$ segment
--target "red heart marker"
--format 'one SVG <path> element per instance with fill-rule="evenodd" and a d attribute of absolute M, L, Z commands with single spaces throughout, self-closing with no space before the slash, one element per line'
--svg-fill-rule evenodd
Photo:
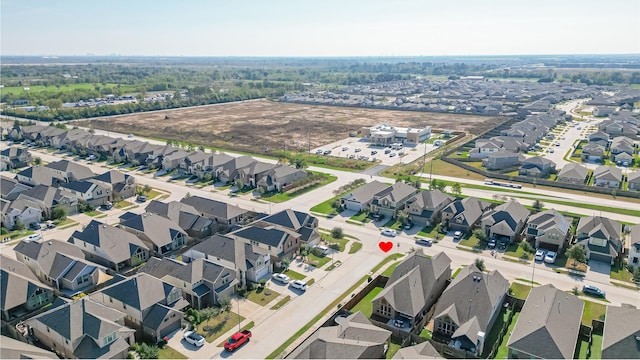
<path fill-rule="evenodd" d="M 382 251 L 386 253 L 387 252 L 391 250 L 393 246 L 392 242 L 379 242 L 379 247 Z"/>

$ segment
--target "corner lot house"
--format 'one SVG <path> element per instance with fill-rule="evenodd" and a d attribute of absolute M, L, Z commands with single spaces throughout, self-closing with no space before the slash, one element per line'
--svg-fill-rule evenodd
<path fill-rule="evenodd" d="M 346 209 L 360 212 L 366 209 L 371 203 L 375 195 L 381 191 L 389 186 L 381 182 L 375 180 L 358 188 L 345 195 L 340 199 L 342 204 Z"/>
<path fill-rule="evenodd" d="M 632 305 L 623 303 L 621 307 L 609 305 L 606 312 L 604 330 L 602 342 L 602 359 L 640 359 L 640 349 L 638 337 L 640 333 L 640 310 Z"/>
<path fill-rule="evenodd" d="M 557 289 L 550 284 L 532 288 L 515 326 L 512 331 L 507 344 L 509 351 L 509 358 L 546 359 L 573 359 L 579 333 L 584 303 L 575 295 Z"/>
<path fill-rule="evenodd" d="M 480 355 L 482 354 L 486 337 L 500 312 L 507 292 L 509 288 L 509 282 L 496 270 L 486 273 L 482 272 L 475 265 L 465 266 L 446 289 L 438 301 L 433 317 L 434 321 L 434 331 L 452 340 L 455 347 Z"/>
<path fill-rule="evenodd" d="M 415 188 L 402 182 L 398 182 L 374 195 L 373 201 L 371 203 L 371 210 L 373 213 L 377 213 L 394 218 L 400 210 L 404 209 L 407 200 L 419 191 Z"/>

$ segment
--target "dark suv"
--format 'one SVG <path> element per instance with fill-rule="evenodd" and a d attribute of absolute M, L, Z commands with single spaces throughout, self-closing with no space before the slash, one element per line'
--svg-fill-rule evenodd
<path fill-rule="evenodd" d="M 587 285 L 583 286 L 583 294 L 598 297 L 605 298 L 606 295 L 604 291 L 594 286 L 590 285 Z"/>

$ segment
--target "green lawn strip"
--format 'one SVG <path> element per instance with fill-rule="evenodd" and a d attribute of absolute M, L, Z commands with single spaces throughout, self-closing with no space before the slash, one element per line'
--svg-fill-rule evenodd
<path fill-rule="evenodd" d="M 242 327 L 241 327 L 239 331 L 249 330 L 253 328 L 255 325 L 253 320 L 246 325 Z M 228 339 L 225 339 L 216 346 L 218 347 L 223 347 L 227 340 Z"/>
<path fill-rule="evenodd" d="M 283 273 L 291 278 L 291 279 L 296 280 L 302 280 L 307 277 L 306 276 L 306 275 L 301 274 L 290 269 L 289 269 Z"/>
<path fill-rule="evenodd" d="M 525 254 L 524 249 L 519 245 L 521 244 L 512 244 L 507 247 L 507 248 L 505 252 L 505 255 L 514 257 L 519 258 L 524 258 L 523 255 Z M 527 254 L 527 260 L 531 259 L 531 254 Z"/>
<path fill-rule="evenodd" d="M 311 286 L 313 283 L 314 285 L 315 279 L 313 278 L 311 278 L 306 282 L 307 286 Z"/>
<path fill-rule="evenodd" d="M 266 197 L 262 197 L 263 200 L 272 202 L 273 203 L 280 203 L 294 198 L 298 196 L 316 189 L 326 185 L 337 180 L 337 177 L 329 174 L 324 174 L 326 178 L 322 181 L 313 185 L 307 186 L 293 192 L 279 193 L 272 196 Z"/>
<path fill-rule="evenodd" d="M 453 279 L 459 274 L 463 267 L 459 267 L 459 268 L 455 270 L 455 271 L 452 275 L 452 279 Z"/>
<path fill-rule="evenodd" d="M 279 355 L 291 344 L 310 328 L 316 324 L 323 316 L 335 310 L 336 306 L 341 303 L 341 301 L 367 280 L 369 276 L 365 275 L 324 309 L 324 310 L 320 312 L 310 321 L 301 328 L 292 336 L 266 357 L 268 359 L 275 359 Z M 380 262 L 371 272 L 375 272 L 388 262 L 402 256 L 401 254 L 392 254 Z"/>
<path fill-rule="evenodd" d="M 342 252 L 345 250 L 346 246 L 349 241 L 348 239 L 338 239 L 334 238 L 329 235 L 326 235 L 322 237 L 331 244 L 337 244 L 338 246 L 338 251 Z"/>
<path fill-rule="evenodd" d="M 423 228 L 418 234 L 420 236 L 431 238 L 435 238 L 438 233 L 435 226 L 427 226 Z"/>
<path fill-rule="evenodd" d="M 166 344 L 163 348 L 159 349 L 158 354 L 158 359 L 188 359 L 188 358 L 178 351 L 174 349 L 167 345 Z"/>
<path fill-rule="evenodd" d="M 34 231 L 24 229 L 26 230 L 13 230 L 6 234 L 1 236 L 3 238 L 17 239 L 31 235 L 35 233 Z"/>
<path fill-rule="evenodd" d="M 616 282 L 609 282 L 613 285 L 617 287 L 621 287 L 633 290 L 640 290 L 640 285 L 628 285 Z"/>
<path fill-rule="evenodd" d="M 277 310 L 283 306 L 290 301 L 291 298 L 290 295 L 288 295 L 269 309 L 273 310 Z"/>
<path fill-rule="evenodd" d="M 367 317 L 370 317 L 373 310 L 373 304 L 372 300 L 381 292 L 384 287 L 376 286 L 364 297 L 354 307 L 348 310 L 354 313 L 360 311 Z"/>
<path fill-rule="evenodd" d="M 347 194 L 352 191 L 347 191 L 347 192 L 337 195 L 329 199 L 314 206 L 310 209 L 310 211 L 322 214 L 328 215 L 337 214 L 337 210 L 330 205 L 335 201 L 338 200 L 343 196 Z"/>
<path fill-rule="evenodd" d="M 516 278 L 516 280 L 530 284 L 536 285 L 540 285 L 540 283 L 535 281 L 529 280 L 531 279 L 520 278 Z"/>
<path fill-rule="evenodd" d="M 354 221 L 367 223 L 371 221 L 371 220 L 372 219 L 368 218 L 368 214 L 365 212 L 364 212 L 361 211 L 356 214 L 350 217 L 350 219 Z"/>
<path fill-rule="evenodd" d="M 590 357 L 592 359 L 601 359 L 602 357 L 602 347 L 603 335 L 601 334 L 592 334 L 592 342 L 590 350 L 591 350 Z"/>
<path fill-rule="evenodd" d="M 62 220 L 54 220 L 53 223 L 58 227 L 65 226 L 67 225 L 76 223 L 75 221 L 70 218 L 66 218 Z"/>
<path fill-rule="evenodd" d="M 310 252 L 307 256 L 308 260 L 308 263 L 316 267 L 316 268 L 320 268 L 325 265 L 325 264 L 331 260 L 331 257 L 327 256 L 325 256 L 319 257 L 311 253 Z"/>
<path fill-rule="evenodd" d="M 94 210 L 91 211 L 84 212 L 84 214 L 88 216 L 95 217 L 99 214 L 100 214 L 100 213 Z"/>
<path fill-rule="evenodd" d="M 395 268 L 400 262 L 399 260 L 398 262 L 396 262 L 387 267 L 383 273 L 381 275 L 385 276 L 390 277 L 393 272 L 393 271 Z"/>
<path fill-rule="evenodd" d="M 343 263 L 339 260 L 333 263 L 329 266 L 325 268 L 325 271 L 330 271 L 338 267 Z"/>
<path fill-rule="evenodd" d="M 423 328 L 419 335 L 420 336 L 425 339 L 430 340 L 432 337 L 432 332 L 429 330 L 425 328 Z"/>
<path fill-rule="evenodd" d="M 610 274 L 610 278 L 616 280 L 632 283 L 633 285 L 633 275 L 626 267 L 622 266 L 618 263 L 615 263 L 611 268 Z"/>
<path fill-rule="evenodd" d="M 527 285 L 514 282 L 510 285 L 510 288 L 511 294 L 515 297 L 519 299 L 526 299 L 532 287 L 528 285 Z"/>
<path fill-rule="evenodd" d="M 233 312 L 225 313 L 227 312 L 219 314 L 215 317 L 210 319 L 206 322 L 199 324 L 197 328 L 197 332 L 205 337 L 206 341 L 210 343 L 237 325 L 238 321 L 238 314 Z M 204 330 L 205 325 L 209 327 L 208 331 Z M 244 321 L 244 317 L 240 316 L 240 321 Z"/>
<path fill-rule="evenodd" d="M 358 242 L 353 242 L 351 245 L 349 250 L 349 254 L 353 254 L 360 250 L 362 247 L 363 246 L 362 243 Z"/>
<path fill-rule="evenodd" d="M 351 225 L 364 226 L 365 224 L 365 223 L 357 221 L 350 220 L 346 220 L 346 223 L 353 224 Z"/>
<path fill-rule="evenodd" d="M 147 195 L 147 198 L 150 200 L 156 198 L 158 196 L 164 194 L 156 190 L 152 189 Z"/>
<path fill-rule="evenodd" d="M 490 344 L 490 346 L 485 346 L 482 356 L 484 358 L 488 357 L 494 343 L 503 340 L 498 338 L 501 329 L 508 320 L 509 316 L 510 310 L 503 307 L 500 309 L 500 313 L 496 319 L 485 341 L 486 344 Z M 508 337 L 510 335 L 506 332 L 504 336 Z"/>
<path fill-rule="evenodd" d="M 566 201 L 551 199 L 544 199 L 543 202 L 575 207 L 589 210 L 593 210 L 609 212 L 613 213 L 626 215 L 640 217 L 640 211 L 636 210 L 603 206 L 601 205 L 581 203 Z M 525 197 L 521 198 L 535 199 L 536 198 Z"/>
<path fill-rule="evenodd" d="M 114 208 L 119 209 L 125 208 L 134 204 L 130 202 L 122 200 L 122 201 L 117 202 L 114 204 Z"/>
<path fill-rule="evenodd" d="M 392 341 L 389 343 L 389 347 L 386 354 L 386 359 L 391 359 L 401 347 L 401 344 L 396 343 Z"/>
<path fill-rule="evenodd" d="M 584 308 L 582 316 L 582 324 L 589 326 L 593 325 L 592 324 L 592 320 L 604 320 L 604 316 L 606 312 L 606 305 L 586 300 L 583 300 L 584 304 Z"/>
<path fill-rule="evenodd" d="M 516 312 L 513 317 L 511 323 L 501 341 L 497 351 L 495 355 L 495 359 L 506 359 L 508 356 L 508 349 L 507 344 L 509 340 L 511 333 L 517 322 L 520 312 Z"/>
<path fill-rule="evenodd" d="M 280 295 L 279 293 L 270 289 L 266 288 L 258 288 L 247 293 L 247 299 L 261 306 L 265 306 Z"/>

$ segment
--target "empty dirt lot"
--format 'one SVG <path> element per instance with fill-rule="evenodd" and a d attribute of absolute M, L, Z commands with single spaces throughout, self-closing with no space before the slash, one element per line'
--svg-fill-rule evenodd
<path fill-rule="evenodd" d="M 94 128 L 155 138 L 176 140 L 195 144 L 256 153 L 262 153 L 265 148 L 282 148 L 285 142 L 288 150 L 298 149 L 303 150 L 307 148 L 309 134 L 312 149 L 348 136 L 350 131 L 385 122 L 395 126 L 420 127 L 430 125 L 434 129 L 449 129 L 477 134 L 494 127 L 508 119 L 501 117 L 476 116 L 422 112 L 384 110 L 326 106 L 319 106 L 276 102 L 265 100 L 251 101 L 177 109 L 117 116 L 81 122 L 81 126 L 90 126 Z"/>

